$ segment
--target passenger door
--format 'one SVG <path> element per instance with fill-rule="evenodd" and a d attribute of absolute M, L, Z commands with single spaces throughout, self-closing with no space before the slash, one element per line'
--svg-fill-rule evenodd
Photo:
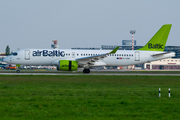
<path fill-rule="evenodd" d="M 135 61 L 140 61 L 140 52 L 135 52 Z"/>
<path fill-rule="evenodd" d="M 30 60 L 30 50 L 25 50 L 25 60 Z"/>

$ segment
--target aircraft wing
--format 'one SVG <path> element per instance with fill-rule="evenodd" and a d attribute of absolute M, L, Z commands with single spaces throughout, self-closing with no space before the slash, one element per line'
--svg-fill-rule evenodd
<path fill-rule="evenodd" d="M 93 64 L 99 60 L 104 59 L 106 56 L 107 58 L 107 55 L 111 54 L 115 54 L 116 52 L 119 48 L 119 46 L 117 47 L 109 53 L 100 54 L 92 56 L 84 57 L 76 59 L 81 67 L 81 65 L 89 65 L 87 66 L 91 65 L 95 65 Z"/>

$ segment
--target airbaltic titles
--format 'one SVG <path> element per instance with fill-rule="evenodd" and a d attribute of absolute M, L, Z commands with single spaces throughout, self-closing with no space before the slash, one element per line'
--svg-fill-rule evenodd
<path fill-rule="evenodd" d="M 43 51 L 36 50 L 38 51 L 33 51 L 33 52 L 32 56 L 42 56 L 47 57 L 45 56 L 54 57 L 54 56 L 61 57 L 59 56 L 64 57 L 65 56 L 65 52 L 64 51 L 56 50 L 49 51 L 47 50 L 41 50 Z"/>

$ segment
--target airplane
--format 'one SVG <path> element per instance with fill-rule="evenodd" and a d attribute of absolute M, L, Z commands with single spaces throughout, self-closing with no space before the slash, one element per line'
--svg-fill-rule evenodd
<path fill-rule="evenodd" d="M 168 58 L 175 56 L 175 52 L 165 52 L 164 50 L 169 33 L 172 25 L 170 24 L 164 24 L 149 41 L 145 46 L 137 50 L 118 50 L 119 46 L 115 48 L 115 49 L 111 51 L 107 50 L 83 50 L 61 49 L 25 49 L 19 50 L 6 57 L 3 61 L 8 63 L 10 64 L 31 65 L 46 65 L 57 66 L 57 70 L 64 71 L 77 71 L 78 68 L 84 68 L 83 73 L 90 73 L 90 67 L 105 66 L 125 66 L 139 64 L 158 60 Z M 20 69 L 15 72 L 20 72 Z"/>

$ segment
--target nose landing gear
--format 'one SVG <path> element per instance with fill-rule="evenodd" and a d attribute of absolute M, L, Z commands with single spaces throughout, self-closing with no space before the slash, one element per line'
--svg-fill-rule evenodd
<path fill-rule="evenodd" d="M 16 70 L 16 73 L 20 73 L 20 70 Z"/>

